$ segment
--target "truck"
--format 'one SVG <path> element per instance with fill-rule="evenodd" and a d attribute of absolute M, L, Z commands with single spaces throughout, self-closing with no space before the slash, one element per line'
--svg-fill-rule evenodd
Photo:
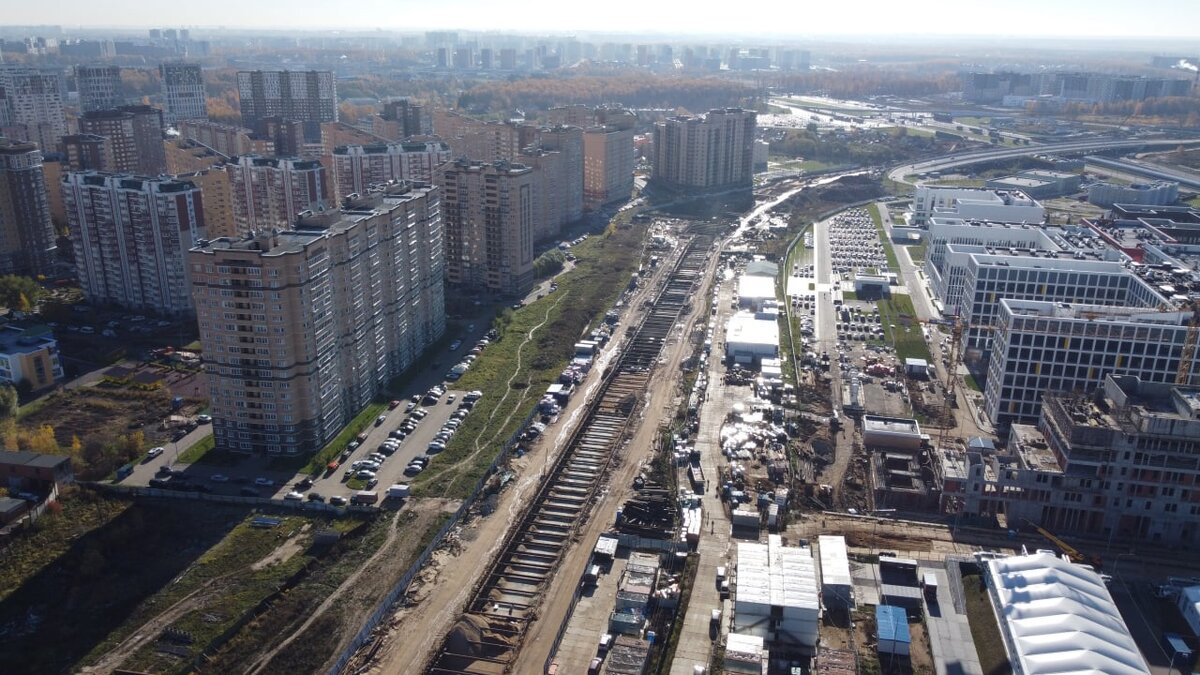
<path fill-rule="evenodd" d="M 400 498 L 402 499 L 408 497 L 410 493 L 410 486 L 407 484 L 393 484 L 387 489 L 386 494 L 387 498 Z"/>
<path fill-rule="evenodd" d="M 702 467 L 698 464 L 693 463 L 689 465 L 688 472 L 688 477 L 694 491 L 698 494 L 705 494 L 706 482 Z"/>
<path fill-rule="evenodd" d="M 363 490 L 355 493 L 350 500 L 352 504 L 363 505 L 368 505 L 377 503 L 379 499 L 378 492 Z"/>

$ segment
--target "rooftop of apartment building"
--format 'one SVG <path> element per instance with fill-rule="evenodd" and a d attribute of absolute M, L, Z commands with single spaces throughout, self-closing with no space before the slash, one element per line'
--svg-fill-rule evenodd
<path fill-rule="evenodd" d="M 0 326 L 0 353 L 7 354 L 28 353 L 38 351 L 56 342 L 51 331 L 47 326 L 39 325 L 24 327 L 9 325 Z"/>
<path fill-rule="evenodd" d="M 1063 426 L 1080 428 L 1085 432 L 1096 430 L 1107 430 L 1127 435 L 1151 435 L 1200 440 L 1200 388 L 1166 383 L 1144 382 L 1136 376 L 1110 375 L 1106 377 L 1102 388 L 1092 395 L 1072 394 L 1049 394 L 1045 397 L 1043 415 L 1059 420 L 1059 427 L 1065 433 L 1071 433 Z M 1029 447 L 1037 451 L 1038 444 L 1047 445 L 1043 436 L 1036 428 L 1013 425 L 1013 431 L 1020 427 L 1029 433 Z"/>
<path fill-rule="evenodd" d="M 345 198 L 341 209 L 328 209 L 321 211 L 306 211 L 298 215 L 290 230 L 279 230 L 254 233 L 242 238 L 225 237 L 197 242 L 196 250 L 212 253 L 221 250 L 256 251 L 265 256 L 278 256 L 302 252 L 305 248 L 327 236 L 347 230 L 362 220 L 386 211 L 388 207 L 425 196 L 435 188 L 401 181 L 373 188 L 365 195 Z"/>
<path fill-rule="evenodd" d="M 411 138 L 400 141 L 387 143 L 383 142 L 358 145 L 364 154 L 386 154 L 390 149 L 398 147 L 402 152 L 450 151 L 450 147 L 446 142 L 435 136 L 428 136 L 418 140 Z M 350 148 L 356 146 L 342 145 L 333 149 L 333 155 L 350 155 Z"/>
<path fill-rule="evenodd" d="M 144 190 L 147 183 L 157 184 L 157 191 L 163 193 L 182 192 L 196 188 L 196 185 L 186 180 L 178 180 L 173 177 L 157 177 L 139 176 L 131 174 L 117 174 L 91 170 L 84 172 L 72 172 L 63 175 L 63 182 L 71 180 L 72 176 L 79 176 L 84 185 L 97 186 L 104 186 L 109 178 L 117 180 L 119 189 Z"/>

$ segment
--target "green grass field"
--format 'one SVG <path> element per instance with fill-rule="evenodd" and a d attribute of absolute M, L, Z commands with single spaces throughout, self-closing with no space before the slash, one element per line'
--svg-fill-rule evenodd
<path fill-rule="evenodd" d="M 881 324 L 885 334 L 885 342 L 895 346 L 897 359 L 913 358 L 931 359 L 929 349 L 923 338 L 922 327 L 918 321 L 910 298 L 905 295 L 895 295 L 887 299 L 877 301 L 881 319 Z"/>
<path fill-rule="evenodd" d="M 1007 675 L 1012 672 L 986 589 L 979 574 L 962 576 L 964 596 L 967 614 L 972 636 L 978 655 L 981 669 L 984 675 Z"/>
<path fill-rule="evenodd" d="M 209 434 L 180 454 L 177 461 L 181 463 L 191 464 L 201 461 L 215 446 L 215 435 Z"/>
<path fill-rule="evenodd" d="M 899 264 L 892 244 L 883 225 L 882 217 L 879 209 L 886 207 L 878 203 L 868 205 L 867 210 L 875 225 L 879 234 L 889 266 L 889 270 L 895 273 L 899 273 Z"/>

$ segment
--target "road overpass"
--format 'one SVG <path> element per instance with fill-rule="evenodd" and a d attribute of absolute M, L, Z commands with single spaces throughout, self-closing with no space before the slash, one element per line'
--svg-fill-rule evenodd
<path fill-rule="evenodd" d="M 1108 139 L 1066 142 L 1051 144 L 1025 146 L 1018 148 L 1001 148 L 956 154 L 903 165 L 890 169 L 887 174 L 890 179 L 902 183 L 915 184 L 905 178 L 913 174 L 952 169 L 991 161 L 1043 154 L 1071 155 L 1092 153 L 1117 149 L 1166 148 L 1200 144 L 1200 138 L 1188 138 L 1186 139 L 1143 139 L 1121 140 Z"/>

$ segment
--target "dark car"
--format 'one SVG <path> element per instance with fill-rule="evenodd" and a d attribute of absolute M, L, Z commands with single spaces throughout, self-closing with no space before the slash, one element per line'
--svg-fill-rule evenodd
<path fill-rule="evenodd" d="M 239 492 L 243 496 L 247 496 L 256 497 L 260 496 L 260 495 L 257 489 L 250 487 L 242 487 Z"/>
<path fill-rule="evenodd" d="M 299 481 L 295 484 L 295 487 L 300 490 L 306 490 L 312 487 L 314 483 L 311 478 L 307 477 Z"/>
<path fill-rule="evenodd" d="M 348 503 L 346 498 L 341 496 L 333 496 L 329 498 L 329 504 L 337 506 L 344 506 Z"/>
<path fill-rule="evenodd" d="M 325 498 L 318 493 L 312 492 L 307 495 L 307 501 L 321 502 L 325 502 Z"/>

